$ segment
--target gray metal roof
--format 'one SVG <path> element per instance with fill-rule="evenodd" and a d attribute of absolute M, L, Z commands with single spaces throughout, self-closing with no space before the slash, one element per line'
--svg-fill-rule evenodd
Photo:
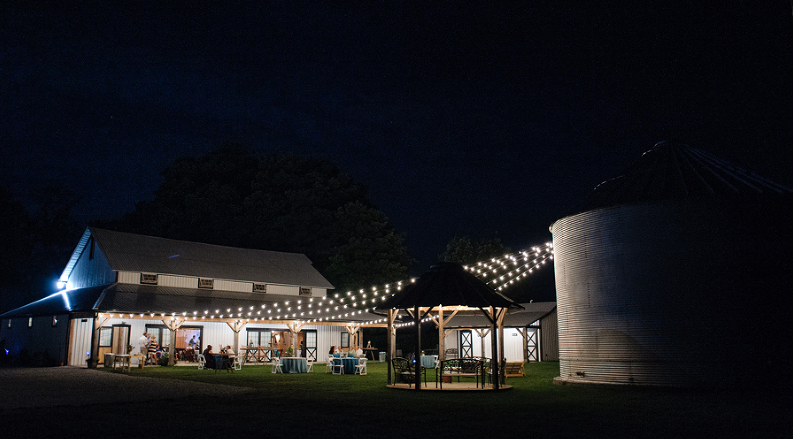
<path fill-rule="evenodd" d="M 306 306 L 311 298 L 296 296 L 235 292 L 231 291 L 182 288 L 118 283 L 114 284 L 65 291 L 53 294 L 45 298 L 8 312 L 0 317 L 5 318 L 60 314 L 75 312 L 106 312 L 139 314 L 186 313 L 190 316 L 197 311 L 202 316 L 206 310 L 212 315 L 216 309 L 226 317 L 231 317 L 228 313 L 233 313 L 234 317 L 249 318 L 261 318 L 262 304 L 268 311 L 276 303 L 283 304 L 288 301 L 295 305 L 299 299 Z M 328 318 L 327 313 L 322 314 L 323 321 L 356 322 L 365 322 L 381 319 L 382 316 L 348 308 L 333 313 L 336 314 L 349 314 L 340 318 Z M 287 318 L 282 316 L 279 320 L 311 320 L 316 317 L 308 314 L 309 307 L 304 306 L 302 311 L 306 314 Z M 324 297 L 314 297 L 313 301 L 318 303 L 324 300 Z"/>
<path fill-rule="evenodd" d="M 529 303 L 521 303 L 522 309 L 510 309 L 504 320 L 503 326 L 507 328 L 526 327 L 541 319 L 551 313 L 556 307 L 556 302 L 533 302 Z M 445 329 L 464 328 L 488 328 L 492 327 L 492 323 L 483 315 L 480 313 L 467 314 L 463 315 L 459 314 L 450 320 L 448 324 L 444 325 Z"/>
<path fill-rule="evenodd" d="M 333 287 L 313 266 L 310 260 L 304 254 L 238 248 L 161 238 L 88 227 L 88 229 L 113 270 L 124 271 L 172 274 L 220 279 L 257 282 L 332 289 Z M 87 240 L 82 239 L 81 244 L 85 247 Z"/>
<path fill-rule="evenodd" d="M 88 311 L 92 311 L 107 285 L 84 288 L 64 291 L 52 294 L 46 297 L 0 315 L 1 318 L 22 317 L 63 314 L 67 314 L 71 312 Z"/>
<path fill-rule="evenodd" d="M 731 164 L 715 156 L 686 145 L 666 142 L 659 142 L 621 175 L 601 183 L 590 194 L 586 202 L 578 211 L 585 211 L 612 206 L 662 200 L 696 197 L 719 197 L 724 198 L 770 196 L 791 198 L 793 190 L 759 176 L 754 173 Z"/>

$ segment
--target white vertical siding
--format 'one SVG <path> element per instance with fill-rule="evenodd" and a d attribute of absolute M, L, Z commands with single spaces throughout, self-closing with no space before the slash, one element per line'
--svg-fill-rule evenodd
<path fill-rule="evenodd" d="M 267 287 L 268 294 L 282 295 L 286 295 L 299 296 L 299 286 L 273 285 L 268 284 Z"/>
<path fill-rule="evenodd" d="M 126 284 L 139 284 L 140 280 L 141 272 L 136 272 L 118 271 L 118 282 Z"/>
<path fill-rule="evenodd" d="M 523 361 L 523 338 L 519 332 L 515 329 L 509 328 L 504 328 L 504 355 L 508 361 Z M 474 356 L 479 356 L 488 358 L 492 357 L 492 353 L 491 336 L 492 330 L 484 338 L 485 352 L 482 352 L 482 339 L 475 330 L 472 330 L 472 350 Z M 454 330 L 445 339 L 446 348 L 457 348 L 459 353 L 459 336 L 458 331 Z"/>
<path fill-rule="evenodd" d="M 116 277 L 115 273 L 110 267 L 105 257 L 100 250 L 98 246 L 94 246 L 94 258 L 90 260 L 90 241 L 80 256 L 71 273 L 68 281 L 69 281 L 71 288 L 80 288 L 98 285 L 103 285 L 112 283 L 116 281 Z"/>
<path fill-rule="evenodd" d="M 196 277 L 175 276 L 171 275 L 166 275 L 160 274 L 158 281 L 158 285 L 163 286 L 169 287 L 190 288 L 198 288 L 198 278 Z"/>
<path fill-rule="evenodd" d="M 214 289 L 219 290 L 241 292 L 252 292 L 253 284 L 250 282 L 244 282 L 224 280 L 220 280 L 216 279 L 214 282 Z"/>
<path fill-rule="evenodd" d="M 79 319 L 80 318 L 71 320 L 71 330 L 69 346 L 68 365 L 73 366 L 87 366 L 86 360 L 90 355 L 92 331 L 93 327 L 93 318 Z"/>
<path fill-rule="evenodd" d="M 75 366 L 86 366 L 86 360 L 90 351 L 93 319 L 75 319 L 71 321 L 71 338 L 68 364 Z M 222 346 L 234 344 L 234 333 L 227 323 L 209 322 L 198 321 L 187 321 L 184 326 L 198 326 L 202 328 L 202 348 L 212 344 L 214 350 L 218 350 Z M 317 331 L 317 360 L 322 363 L 327 361 L 329 348 L 340 344 L 341 333 L 346 331 L 343 327 L 318 325 L 305 325 L 303 329 Z M 133 347 L 133 354 L 138 354 L 138 340 L 146 329 L 146 325 L 164 325 L 163 321 L 158 319 L 131 319 L 111 318 L 104 322 L 103 327 L 110 327 L 124 323 L 130 326 L 130 337 L 129 342 Z M 284 331 L 289 329 L 285 324 L 268 324 L 257 323 L 248 325 L 239 333 L 239 340 L 240 346 L 245 345 L 247 338 L 247 328 L 268 329 L 274 331 Z M 13 324 L 21 326 L 23 319 L 16 319 Z"/>

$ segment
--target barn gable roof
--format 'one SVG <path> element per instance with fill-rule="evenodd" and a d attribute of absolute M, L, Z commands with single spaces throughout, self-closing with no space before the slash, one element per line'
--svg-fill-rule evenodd
<path fill-rule="evenodd" d="M 333 287 L 313 266 L 310 260 L 303 254 L 239 248 L 162 238 L 88 227 L 60 278 L 66 281 L 78 258 L 89 242 L 92 236 L 114 271 L 158 273 L 201 277 L 332 289 Z"/>

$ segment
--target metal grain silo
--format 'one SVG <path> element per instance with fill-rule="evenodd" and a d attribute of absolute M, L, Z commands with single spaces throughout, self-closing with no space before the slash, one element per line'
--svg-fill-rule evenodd
<path fill-rule="evenodd" d="M 624 175 L 598 185 L 580 213 L 560 219 L 552 225 L 559 325 L 560 381 L 672 386 L 737 387 L 777 380 L 791 358 L 786 345 L 791 335 L 787 297 L 791 291 L 787 278 L 793 273 L 789 219 L 793 191 L 685 145 L 662 143 L 645 153 Z"/>

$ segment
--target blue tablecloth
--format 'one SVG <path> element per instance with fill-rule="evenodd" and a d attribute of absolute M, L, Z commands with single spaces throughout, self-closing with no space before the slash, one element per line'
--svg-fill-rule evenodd
<path fill-rule="evenodd" d="M 344 374 L 355 374 L 355 369 L 359 362 L 358 358 L 344 357 L 346 358 L 334 358 L 329 359 L 335 363 L 342 362 L 344 369 Z"/>
<path fill-rule="evenodd" d="M 300 357 L 285 357 L 280 359 L 283 373 L 307 373 L 307 362 L 306 358 Z"/>
<path fill-rule="evenodd" d="M 229 355 L 221 354 L 214 354 L 215 362 L 215 369 L 222 369 L 224 368 L 229 369 L 233 369 L 234 357 Z"/>
<path fill-rule="evenodd" d="M 436 362 L 436 361 L 438 357 L 437 355 L 422 355 L 421 358 L 421 365 L 425 368 L 435 368 Z"/>

